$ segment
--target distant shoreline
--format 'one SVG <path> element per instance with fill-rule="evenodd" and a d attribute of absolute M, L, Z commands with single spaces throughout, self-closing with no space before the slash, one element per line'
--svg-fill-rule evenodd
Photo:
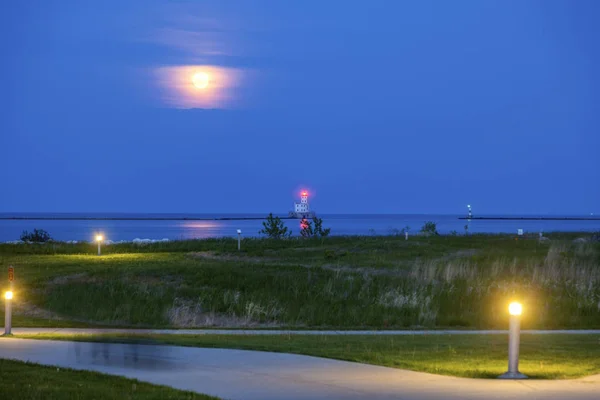
<path fill-rule="evenodd" d="M 263 220 L 267 218 L 267 216 L 263 217 L 223 217 L 207 218 L 185 217 L 0 217 L 0 220 L 76 220 L 110 221 L 216 221 L 233 220 L 231 221 L 240 220 Z M 281 219 L 298 219 L 293 217 L 278 217 Z"/>
<path fill-rule="evenodd" d="M 568 220 L 577 221 L 587 220 L 590 221 L 600 221 L 600 218 L 588 217 L 459 217 L 458 220 L 549 220 L 570 221 Z"/>
<path fill-rule="evenodd" d="M 99 217 L 87 217 L 83 216 L 79 217 L 55 216 L 16 216 L 0 217 L 0 220 L 31 221 L 37 220 L 42 221 L 232 221 L 255 220 L 265 220 L 268 216 L 233 217 Z M 457 217 L 458 220 L 526 220 L 549 221 L 600 221 L 600 217 L 555 217 L 529 216 L 513 217 L 509 216 L 487 217 Z M 278 216 L 283 220 L 291 220 L 300 218 L 286 216 Z"/>

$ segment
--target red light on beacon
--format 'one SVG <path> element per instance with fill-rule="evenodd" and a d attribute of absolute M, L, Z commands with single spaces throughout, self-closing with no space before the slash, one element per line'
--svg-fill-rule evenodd
<path fill-rule="evenodd" d="M 307 191 L 302 191 L 301 195 L 304 196 L 308 196 L 308 195 Z"/>

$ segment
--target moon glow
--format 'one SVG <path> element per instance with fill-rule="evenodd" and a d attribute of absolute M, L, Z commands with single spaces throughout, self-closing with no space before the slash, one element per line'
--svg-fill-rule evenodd
<path fill-rule="evenodd" d="M 193 75 L 192 80 L 193 83 L 195 87 L 199 89 L 203 89 L 207 87 L 209 82 L 209 75 L 203 72 L 198 72 Z"/>

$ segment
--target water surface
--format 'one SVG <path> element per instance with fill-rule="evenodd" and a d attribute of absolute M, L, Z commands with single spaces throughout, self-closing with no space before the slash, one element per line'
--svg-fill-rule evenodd
<path fill-rule="evenodd" d="M 262 226 L 262 220 L 202 220 L 194 221 L 170 220 L 148 221 L 110 220 L 0 220 L 0 242 L 18 240 L 23 230 L 44 229 L 56 240 L 66 241 L 71 240 L 92 241 L 96 232 L 102 232 L 106 239 L 114 241 L 140 239 L 168 239 L 172 240 L 216 237 L 237 236 L 236 229 L 241 229 L 244 237 L 257 237 Z M 396 233 L 408 226 L 411 233 L 416 233 L 427 220 L 435 222 L 440 233 L 445 234 L 455 231 L 459 234 L 464 234 L 466 224 L 470 233 L 516 233 L 519 228 L 527 232 L 576 231 L 600 231 L 600 219 L 588 221 L 490 220 L 459 220 L 460 215 L 431 215 L 403 214 L 388 215 L 376 214 L 347 215 L 335 214 L 323 214 L 324 227 L 331 227 L 333 235 L 384 235 Z M 114 213 L 96 214 L 64 214 L 0 213 L 0 217 L 18 216 L 63 217 L 174 218 L 216 218 L 263 217 L 259 214 L 118 214 Z M 284 220 L 285 224 L 291 229 L 294 235 L 299 235 L 299 220 Z"/>

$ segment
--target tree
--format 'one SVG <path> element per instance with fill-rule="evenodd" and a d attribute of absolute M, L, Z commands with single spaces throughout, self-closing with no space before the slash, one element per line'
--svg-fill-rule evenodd
<path fill-rule="evenodd" d="M 315 235 L 315 231 L 313 229 L 312 223 L 308 220 L 306 218 L 302 218 L 302 219 L 300 223 L 300 233 L 302 237 L 312 237 Z"/>
<path fill-rule="evenodd" d="M 315 236 L 320 237 L 325 237 L 329 235 L 331 231 L 331 228 L 329 228 L 323 229 L 322 224 L 323 223 L 322 219 L 315 216 L 313 219 L 314 225 L 314 230 Z"/>
<path fill-rule="evenodd" d="M 20 240 L 26 242 L 42 243 L 47 242 L 52 240 L 50 234 L 44 230 L 40 229 L 35 229 L 30 233 L 27 231 L 23 231 L 20 237 Z"/>
<path fill-rule="evenodd" d="M 436 222 L 428 221 L 422 226 L 421 231 L 421 233 L 428 235 L 438 235 Z"/>
<path fill-rule="evenodd" d="M 270 238 L 277 239 L 288 237 L 292 234 L 290 230 L 285 226 L 280 217 L 274 217 L 271 212 L 267 217 L 265 221 L 262 221 L 263 229 L 259 231 L 259 234 L 263 234 Z"/>
<path fill-rule="evenodd" d="M 313 217 L 313 221 L 312 222 L 303 217 L 300 224 L 301 229 L 300 234 L 301 232 L 302 237 L 306 237 L 323 238 L 330 234 L 331 228 L 323 229 L 322 224 L 323 223 L 322 219 L 317 217 Z"/>

